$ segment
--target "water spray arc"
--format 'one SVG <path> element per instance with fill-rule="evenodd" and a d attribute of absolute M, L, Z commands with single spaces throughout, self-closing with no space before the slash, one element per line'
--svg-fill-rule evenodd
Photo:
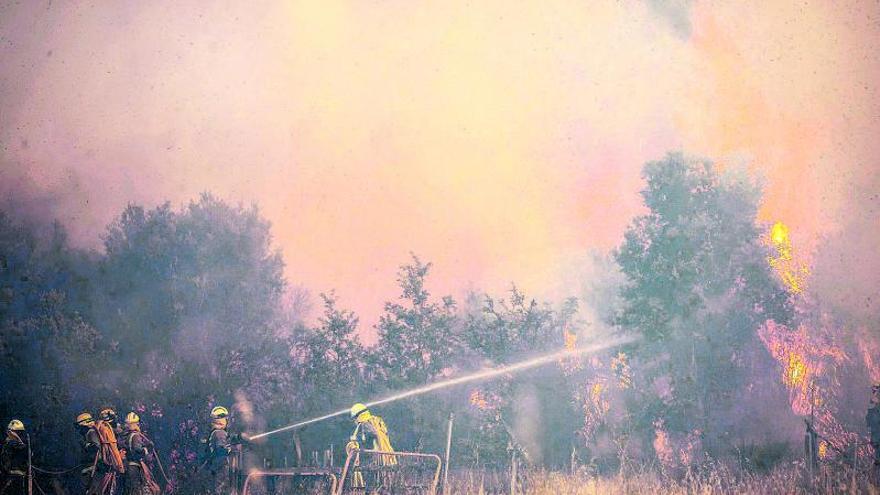
<path fill-rule="evenodd" d="M 571 358 L 593 353 L 634 342 L 636 337 L 620 337 L 612 340 L 580 348 L 570 349 L 547 355 L 534 358 L 507 366 L 483 370 L 467 375 L 438 382 L 402 392 L 369 402 L 364 404 L 369 407 L 388 403 L 414 396 L 420 395 L 441 389 L 466 383 L 493 378 L 499 376 L 545 365 L 561 359 Z M 347 408 L 321 416 L 291 424 L 277 429 L 249 436 L 250 440 L 255 440 L 340 416 L 348 414 L 350 410 Z"/>

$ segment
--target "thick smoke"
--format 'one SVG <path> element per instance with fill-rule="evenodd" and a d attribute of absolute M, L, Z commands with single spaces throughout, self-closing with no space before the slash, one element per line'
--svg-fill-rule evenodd
<path fill-rule="evenodd" d="M 858 185 L 853 187 L 851 195 L 841 208 L 841 216 L 844 220 L 839 230 L 826 237 L 820 244 L 813 260 L 813 270 L 807 291 L 815 298 L 811 305 L 814 327 L 829 329 L 849 360 L 840 372 L 839 415 L 844 425 L 851 431 L 866 434 L 864 417 L 870 395 L 870 385 L 880 383 L 880 264 L 877 250 L 880 243 L 880 177 L 874 167 L 867 167 Z"/>
<path fill-rule="evenodd" d="M 38 227 L 43 230 L 58 220 L 61 201 L 62 191 L 42 189 L 27 174 L 25 169 L 9 162 L 0 154 L 0 211 L 16 222 Z"/>
<path fill-rule="evenodd" d="M 819 246 L 815 257 L 811 286 L 811 291 L 844 323 L 850 326 L 867 327 L 868 336 L 877 339 L 880 335 L 880 266 L 878 259 L 878 247 L 880 243 L 880 181 L 875 173 L 866 175 L 866 183 L 852 191 L 850 198 L 841 209 L 841 226 L 839 230 L 827 236 Z"/>

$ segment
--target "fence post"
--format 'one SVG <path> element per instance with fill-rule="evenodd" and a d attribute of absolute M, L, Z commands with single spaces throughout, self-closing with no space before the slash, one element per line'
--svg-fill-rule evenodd
<path fill-rule="evenodd" d="M 454 413 L 450 411 L 448 422 L 447 439 L 445 457 L 445 463 L 443 485 L 443 495 L 449 495 L 448 479 L 450 462 L 450 457 L 452 436 L 454 417 Z"/>
<path fill-rule="evenodd" d="M 858 436 L 854 442 L 853 455 L 852 472 L 851 487 L 852 493 L 857 493 L 857 477 L 858 455 L 858 449 L 859 441 Z"/>
<path fill-rule="evenodd" d="M 513 450 L 512 454 L 511 469 L 510 495 L 516 495 L 516 489 L 517 467 L 517 457 L 516 450 Z"/>

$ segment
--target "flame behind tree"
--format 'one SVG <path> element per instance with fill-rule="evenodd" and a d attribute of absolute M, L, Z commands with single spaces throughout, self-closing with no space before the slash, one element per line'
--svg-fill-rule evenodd
<path fill-rule="evenodd" d="M 584 424 L 581 432 L 588 444 L 593 443 L 600 430 L 606 423 L 606 418 L 612 407 L 612 402 L 623 391 L 632 386 L 632 371 L 627 362 L 627 354 L 619 352 L 608 361 L 598 357 L 591 359 L 588 374 L 591 378 L 587 379 L 583 390 L 578 393 L 576 398 L 582 405 L 584 413 Z"/>
<path fill-rule="evenodd" d="M 859 335 L 857 342 L 858 346 L 869 375 L 871 382 L 876 384 L 880 382 L 880 343 L 877 342 L 876 338 L 872 339 L 863 335 Z"/>
<path fill-rule="evenodd" d="M 480 411 L 483 412 L 487 412 L 495 409 L 486 394 L 479 389 L 474 389 L 471 393 L 469 397 L 470 399 L 470 403 Z"/>
<path fill-rule="evenodd" d="M 574 350 L 577 346 L 577 334 L 572 331 L 568 329 L 564 329 L 563 331 L 564 347 L 568 350 Z"/>
<path fill-rule="evenodd" d="M 782 382 L 789 391 L 789 402 L 794 413 L 807 418 L 822 437 L 819 447 L 819 457 L 826 458 L 844 451 L 858 439 L 858 425 L 841 419 L 841 404 L 847 391 L 842 386 L 842 376 L 868 374 L 873 381 L 878 377 L 875 348 L 872 341 L 857 333 L 854 344 L 843 339 L 846 332 L 823 311 L 817 311 L 817 305 L 806 290 L 810 270 L 799 262 L 789 235 L 789 227 L 778 221 L 767 232 L 767 243 L 773 253 L 768 258 L 769 266 L 773 269 L 788 292 L 797 298 L 801 322 L 795 329 L 769 321 L 760 329 L 759 335 L 770 353 L 779 364 Z"/>
<path fill-rule="evenodd" d="M 582 432 L 585 438 L 591 439 L 595 436 L 610 408 L 610 404 L 607 394 L 605 377 L 600 376 L 587 383 L 585 396 L 583 400 L 584 422 L 584 426 Z"/>
<path fill-rule="evenodd" d="M 767 413 L 767 403 L 738 400 L 747 395 L 752 371 L 771 364 L 755 332 L 767 320 L 787 323 L 792 317 L 791 301 L 767 264 L 756 215 L 761 191 L 745 172 L 730 169 L 720 174 L 711 163 L 671 153 L 663 160 L 646 164 L 643 173 L 647 186 L 642 193 L 648 213 L 633 220 L 615 257 L 626 279 L 621 292 L 623 306 L 614 320 L 622 328 L 642 334 L 645 339 L 626 361 L 632 371 L 627 401 L 636 430 L 642 432 L 648 444 L 654 433 L 654 422 L 661 419 L 669 438 L 685 438 L 698 430 L 707 453 L 720 455 L 729 448 L 729 438 L 746 438 L 755 431 L 755 418 Z"/>
<path fill-rule="evenodd" d="M 771 228 L 768 237 L 770 245 L 775 252 L 767 259 L 770 265 L 778 275 L 788 291 L 794 294 L 802 294 L 806 285 L 806 281 L 809 271 L 806 265 L 799 262 L 793 255 L 792 243 L 789 236 L 789 229 L 783 222 L 777 222 Z"/>
<path fill-rule="evenodd" d="M 824 408 L 828 406 L 827 393 L 835 387 L 834 373 L 835 367 L 846 361 L 847 357 L 828 334 L 823 340 L 813 336 L 805 325 L 793 330 L 769 321 L 760 331 L 759 334 L 773 357 L 782 365 L 782 380 L 790 392 L 790 402 L 795 413 L 804 416 L 815 414 L 817 407 Z"/>
<path fill-rule="evenodd" d="M 841 375 L 846 365 L 850 364 L 850 358 L 835 339 L 830 327 L 813 328 L 803 325 L 794 330 L 770 321 L 758 333 L 773 357 L 780 364 L 781 380 L 789 391 L 789 402 L 794 413 L 808 419 L 822 438 L 819 448 L 820 457 L 827 457 L 833 453 L 842 452 L 854 441 L 857 435 L 844 426 L 838 418 L 841 387 Z"/>

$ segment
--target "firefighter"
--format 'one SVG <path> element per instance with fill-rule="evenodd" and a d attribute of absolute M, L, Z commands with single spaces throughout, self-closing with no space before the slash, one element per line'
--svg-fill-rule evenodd
<path fill-rule="evenodd" d="M 211 432 L 207 441 L 207 463 L 212 479 L 213 494 L 224 495 L 230 492 L 232 479 L 231 455 L 233 451 L 232 443 L 228 432 L 229 420 L 229 412 L 224 406 L 216 406 L 211 411 Z"/>
<path fill-rule="evenodd" d="M 29 444 L 24 425 L 19 419 L 13 419 L 7 426 L 5 439 L 0 452 L 0 467 L 2 467 L 2 481 L 0 481 L 0 495 L 23 495 L 27 493 L 29 466 Z"/>
<path fill-rule="evenodd" d="M 91 482 L 87 491 L 87 495 L 112 495 L 117 493 L 121 483 L 121 476 L 126 471 L 122 455 L 119 449 L 116 431 L 119 427 L 116 412 L 110 407 L 101 410 L 99 419 L 94 427 L 99 441 L 98 452 L 93 463 L 94 471 Z"/>
<path fill-rule="evenodd" d="M 123 432 L 122 426 L 119 421 L 117 414 L 114 409 L 110 407 L 106 407 L 100 411 L 100 419 L 105 423 L 111 427 L 117 439 L 122 436 Z"/>
<path fill-rule="evenodd" d="M 870 442 L 874 452 L 874 464 L 873 468 L 875 480 L 880 481 L 880 452 L 880 383 L 873 386 L 872 390 L 871 407 L 867 410 L 866 421 L 870 436 Z"/>
<path fill-rule="evenodd" d="M 353 449 L 363 448 L 383 452 L 394 452 L 388 433 L 387 426 L 382 418 L 372 414 L 363 403 L 355 403 L 350 410 L 350 417 L 355 423 L 355 428 L 350 437 L 349 442 L 346 447 L 346 452 L 350 453 Z M 366 483 L 360 471 L 360 454 L 356 454 L 354 461 L 355 469 L 352 480 L 355 487 L 365 487 Z M 397 458 L 392 455 L 379 455 L 372 464 L 381 467 L 397 466 Z M 376 484 L 382 484 L 381 480 L 387 477 L 376 474 Z"/>
<path fill-rule="evenodd" d="M 386 452 L 394 452 L 388 433 L 387 426 L 382 418 L 372 414 L 364 404 L 358 403 L 353 405 L 350 412 L 351 418 L 355 423 L 355 429 L 350 437 L 350 441 L 357 443 L 358 447 L 362 444 L 368 449 Z M 383 465 L 395 465 L 397 462 L 395 456 L 381 456 Z"/>
<path fill-rule="evenodd" d="M 150 466 L 154 459 L 154 443 L 142 432 L 139 417 L 135 412 L 131 412 L 126 416 L 123 431 L 122 444 L 125 451 L 126 466 L 124 490 L 124 495 L 154 495 L 159 492 L 159 487 L 155 480 Z"/>
<path fill-rule="evenodd" d="M 95 422 L 92 416 L 89 412 L 83 412 L 76 417 L 75 422 L 78 431 L 81 437 L 80 442 L 81 455 L 80 460 L 82 468 L 80 472 L 83 490 L 87 491 L 95 477 L 96 467 L 99 461 L 100 447 L 100 440 L 95 426 Z"/>

